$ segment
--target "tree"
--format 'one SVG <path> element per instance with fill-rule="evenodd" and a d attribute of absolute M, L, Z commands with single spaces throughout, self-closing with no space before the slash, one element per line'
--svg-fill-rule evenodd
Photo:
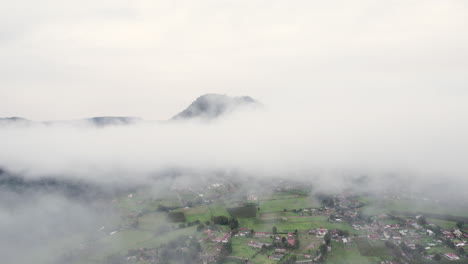
<path fill-rule="evenodd" d="M 319 251 L 323 258 L 324 255 L 325 256 L 328 250 L 328 246 L 325 244 L 321 244 L 319 248 Z"/>
<path fill-rule="evenodd" d="M 294 255 L 290 256 L 290 257 L 286 259 L 279 263 L 284 264 L 292 264 L 296 263 L 297 259 L 298 258 Z"/>
<path fill-rule="evenodd" d="M 273 234 L 277 234 L 277 227 L 275 226 L 273 226 L 272 230 Z"/>
<path fill-rule="evenodd" d="M 330 232 L 327 232 L 325 236 L 324 235 L 324 240 L 327 246 L 328 245 L 329 245 L 331 241 L 331 237 Z"/>
<path fill-rule="evenodd" d="M 232 253 L 232 243 L 233 242 L 229 241 L 228 242 L 223 244 L 222 249 L 223 252 L 224 250 L 224 253 L 228 253 L 225 255 L 228 255 Z"/>
<path fill-rule="evenodd" d="M 455 243 L 454 245 L 453 241 L 448 238 L 445 240 L 446 245 L 451 248 L 454 249 L 455 247 Z"/>
<path fill-rule="evenodd" d="M 216 216 L 212 218 L 213 223 L 215 224 L 224 225 L 228 225 L 229 223 L 229 219 L 225 216 Z"/>
<path fill-rule="evenodd" d="M 426 225 L 427 223 L 427 221 L 425 217 L 424 216 L 420 216 L 417 220 L 417 223 L 422 226 Z"/>
<path fill-rule="evenodd" d="M 201 224 L 197 226 L 197 231 L 200 232 L 205 228 L 205 225 L 203 224 Z"/>
<path fill-rule="evenodd" d="M 423 246 L 420 244 L 416 244 L 415 246 L 418 251 L 418 252 L 423 253 L 425 250 L 424 246 Z"/>
<path fill-rule="evenodd" d="M 457 253 L 461 255 L 465 255 L 465 251 L 463 247 L 461 247 L 457 249 Z"/>
<path fill-rule="evenodd" d="M 299 237 L 297 234 L 295 237 L 294 249 L 295 247 L 296 249 L 300 247 L 300 242 Z"/>
<path fill-rule="evenodd" d="M 237 219 L 235 218 L 231 218 L 229 221 L 229 225 L 231 229 L 232 230 L 233 230 L 239 227 L 239 223 Z"/>
<path fill-rule="evenodd" d="M 433 258 L 434 260 L 439 261 L 440 261 L 442 257 L 441 256 L 439 253 L 436 253 Z"/>
<path fill-rule="evenodd" d="M 456 225 L 459 229 L 462 229 L 464 224 L 464 222 L 462 221 L 458 221 L 457 220 Z"/>

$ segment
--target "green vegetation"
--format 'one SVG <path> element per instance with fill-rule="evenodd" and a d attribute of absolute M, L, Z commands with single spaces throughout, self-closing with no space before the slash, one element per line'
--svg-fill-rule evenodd
<path fill-rule="evenodd" d="M 256 217 L 257 211 L 257 207 L 253 206 L 243 206 L 245 207 L 241 207 L 227 208 L 227 210 L 233 217 L 244 218 L 249 218 Z"/>
<path fill-rule="evenodd" d="M 351 264 L 369 264 L 378 263 L 379 258 L 361 256 L 361 255 L 357 247 L 354 243 L 349 245 L 344 245 L 341 243 L 331 242 L 332 251 L 328 255 L 326 264 L 344 264 L 342 263 Z"/>
<path fill-rule="evenodd" d="M 232 239 L 232 244 L 233 250 L 232 255 L 235 256 L 247 258 L 251 258 L 256 252 L 257 250 L 251 247 L 247 244 L 251 239 L 252 238 L 236 237 Z"/>
<path fill-rule="evenodd" d="M 379 241 L 380 242 L 369 242 L 369 240 L 365 238 L 355 238 L 355 241 L 362 256 L 388 258 L 390 257 L 390 254 L 388 248 L 386 248 L 384 244 Z"/>
<path fill-rule="evenodd" d="M 430 223 L 432 223 L 439 226 L 444 229 L 456 228 L 456 222 L 444 220 L 428 218 L 427 221 Z"/>
<path fill-rule="evenodd" d="M 290 210 L 294 209 L 309 208 L 319 207 L 318 202 L 314 199 L 309 198 L 311 197 L 296 197 L 298 198 L 281 199 L 261 201 L 259 206 L 260 208 L 260 212 L 273 212 L 284 211 L 284 209 Z"/>
<path fill-rule="evenodd" d="M 186 220 L 184 213 L 180 212 L 170 212 L 169 214 L 168 212 L 168 217 L 169 221 L 174 222 L 185 222 Z"/>
<path fill-rule="evenodd" d="M 219 262 L 224 264 L 245 263 L 244 257 L 257 264 L 267 264 L 287 262 L 294 259 L 305 260 L 304 254 L 316 256 L 317 252 L 326 253 L 326 263 L 335 264 L 369 264 L 392 259 L 391 251 L 381 240 L 370 240 L 363 236 L 357 237 L 352 234 L 367 234 L 367 230 L 355 231 L 349 223 L 329 223 L 330 211 L 318 210 L 315 215 L 305 215 L 295 209 L 320 208 L 317 199 L 292 192 L 276 192 L 271 196 L 271 200 L 259 200 L 260 211 L 256 206 L 247 206 L 233 207 L 238 204 L 233 200 L 225 203 L 220 202 L 190 206 L 181 206 L 181 202 L 187 205 L 189 197 L 198 198 L 198 196 L 190 193 L 181 194 L 181 200 L 172 197 L 167 200 L 154 200 L 141 195 L 125 196 L 113 201 L 120 214 L 120 218 L 109 218 L 106 230 L 94 237 L 93 247 L 86 251 L 86 256 L 73 264 L 102 264 L 110 256 L 115 259 L 128 256 L 129 250 L 162 248 L 167 247 L 167 251 L 180 252 L 167 246 L 183 237 L 188 237 L 199 244 L 198 249 L 209 255 L 220 257 Z M 366 204 L 363 209 L 365 214 L 387 213 L 392 210 L 413 211 L 411 204 L 404 204 L 405 200 L 374 200 L 370 197 L 360 197 Z M 309 234 L 308 230 L 317 228 L 340 229 L 351 234 L 352 242 L 345 244 L 333 240 L 329 232 L 324 238 Z M 249 241 L 271 243 L 278 247 L 292 249 L 281 261 L 268 259 L 269 255 L 276 254 L 272 248 L 254 248 L 248 245 Z M 271 238 L 275 232 L 285 237 L 288 232 L 295 233 L 297 243 L 293 247 L 285 240 L 279 244 Z M 428 218 L 426 223 L 433 223 L 446 229 L 455 227 L 457 222 Z M 427 250 L 428 254 L 455 252 L 454 248 L 449 250 L 446 245 L 440 243 Z M 379 224 L 402 224 L 405 220 L 397 218 L 385 218 L 379 220 Z M 434 237 L 423 237 L 419 243 L 423 246 L 434 242 Z M 237 236 L 232 235 L 228 243 L 220 241 L 228 236 L 231 230 L 239 232 Z M 272 233 L 260 238 L 254 237 L 251 231 Z M 339 203 L 342 198 L 330 195 L 328 197 L 333 204 Z M 344 201 L 345 206 L 352 204 L 354 200 Z M 334 213 L 332 207 L 331 214 L 343 214 L 337 209 Z M 354 210 L 345 207 L 339 207 L 340 210 Z M 330 245 L 332 250 L 328 253 L 326 245 Z M 147 262 L 137 261 L 138 264 L 146 264 Z M 366 217 L 364 221 L 375 219 Z"/>

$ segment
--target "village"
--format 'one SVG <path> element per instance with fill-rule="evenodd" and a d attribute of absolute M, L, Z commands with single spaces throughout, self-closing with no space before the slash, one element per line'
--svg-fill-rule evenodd
<path fill-rule="evenodd" d="M 83 246 L 81 250 L 91 255 L 86 262 L 81 261 L 76 263 L 135 263 L 148 264 L 171 263 L 222 263 L 226 264 L 243 263 L 255 264 L 282 263 L 357 263 L 362 264 L 467 263 L 468 259 L 466 254 L 468 235 L 464 216 L 452 216 L 456 219 L 443 220 L 421 214 L 405 215 L 394 212 L 367 214 L 370 198 L 349 192 L 329 194 L 310 192 L 310 185 L 282 180 L 275 183 L 262 183 L 262 191 L 256 191 L 233 182 L 221 181 L 203 187 L 175 185 L 167 197 L 152 199 L 143 192 L 130 193 L 111 202 L 125 214 L 113 228 L 102 227 L 97 231 L 102 233 L 101 243 L 115 243 L 118 239 L 126 241 L 121 245 L 108 247 L 106 252 L 100 252 L 100 257 L 92 257 L 93 242 Z"/>

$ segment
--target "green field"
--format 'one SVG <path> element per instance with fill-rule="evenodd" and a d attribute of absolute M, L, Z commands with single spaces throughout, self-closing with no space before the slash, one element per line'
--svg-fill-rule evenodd
<path fill-rule="evenodd" d="M 384 244 L 382 241 L 373 241 L 369 240 L 366 238 L 355 238 L 354 240 L 358 248 L 360 253 L 362 256 L 375 257 L 379 257 L 383 259 L 388 258 L 390 257 L 389 250 Z"/>
<path fill-rule="evenodd" d="M 323 239 L 319 238 L 314 235 L 306 234 L 300 234 L 299 236 L 300 246 L 298 250 L 299 251 L 308 254 L 315 255 L 315 253 L 320 245 L 323 241 Z"/>
<path fill-rule="evenodd" d="M 272 260 L 269 259 L 267 254 L 258 254 L 256 257 L 250 260 L 252 263 L 259 264 L 269 264 L 278 263 L 278 261 Z"/>
<path fill-rule="evenodd" d="M 256 217 L 257 213 L 257 207 L 255 206 L 242 206 L 244 207 L 239 207 L 227 208 L 227 210 L 232 217 L 239 218 L 247 218 Z"/>
<path fill-rule="evenodd" d="M 331 245 L 332 249 L 327 258 L 326 264 L 371 264 L 378 263 L 379 258 L 371 257 L 365 257 L 361 255 L 356 245 L 353 243 L 350 245 L 346 245 L 346 246 L 341 243 L 334 242 L 332 241 Z"/>
<path fill-rule="evenodd" d="M 223 215 L 226 216 L 230 216 L 226 209 L 226 208 L 224 204 L 210 204 L 209 207 L 210 214 L 213 216 L 219 216 Z"/>
<path fill-rule="evenodd" d="M 343 223 L 330 223 L 327 216 L 313 216 L 315 217 L 301 218 L 289 218 L 285 221 L 281 220 L 275 222 L 271 221 L 264 221 L 260 219 L 255 218 L 239 219 L 240 227 L 246 227 L 254 230 L 258 232 L 271 232 L 273 227 L 273 226 L 277 226 L 278 232 L 293 232 L 297 229 L 298 230 L 306 230 L 318 228 L 322 227 L 328 229 L 339 229 L 346 230 L 352 233 L 354 231 L 350 225 Z"/>
<path fill-rule="evenodd" d="M 456 228 L 456 222 L 444 220 L 428 218 L 427 220 L 428 222 L 439 226 L 444 229 Z"/>
<path fill-rule="evenodd" d="M 260 212 L 271 212 L 284 211 L 284 209 L 289 210 L 305 208 L 311 208 L 320 207 L 316 200 L 310 197 L 299 197 L 297 198 L 281 199 L 261 201 L 259 206 L 260 208 Z"/>
<path fill-rule="evenodd" d="M 246 244 L 250 241 L 254 239 L 251 238 L 239 237 L 234 237 L 232 240 L 232 245 L 233 251 L 231 255 L 241 257 L 250 258 L 254 255 L 257 250 L 251 247 Z"/>

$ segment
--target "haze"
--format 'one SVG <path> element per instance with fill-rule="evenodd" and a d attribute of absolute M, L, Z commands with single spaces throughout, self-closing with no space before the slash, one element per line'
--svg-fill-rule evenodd
<path fill-rule="evenodd" d="M 150 188 L 153 197 L 162 197 L 177 179 L 187 184 L 197 184 L 202 178 L 220 174 L 232 179 L 251 177 L 251 187 L 263 180 L 277 177 L 310 182 L 318 191 L 338 191 L 349 187 L 356 178 L 364 177 L 367 182 L 361 186 L 364 191 L 376 193 L 390 186 L 403 187 L 451 201 L 466 202 L 468 182 L 468 2 L 463 0 L 339 1 L 301 1 L 257 0 L 241 1 L 97 0 L 69 1 L 47 0 L 3 1 L 0 11 L 0 117 L 21 117 L 36 121 L 74 120 L 99 116 L 124 116 L 141 117 L 144 121 L 129 125 L 98 127 L 82 122 L 0 126 L 0 184 L 10 174 L 31 182 L 53 178 L 59 181 L 89 184 L 91 194 L 69 196 L 47 189 L 10 190 L 8 184 L 0 185 L 0 253 L 3 263 L 65 263 L 51 252 L 60 246 L 67 247 L 76 235 L 94 233 L 111 217 L 121 217 L 107 206 L 115 199 L 109 195 L 107 205 L 94 196 L 128 192 L 137 186 Z M 264 105 L 257 109 L 241 109 L 212 120 L 166 121 L 185 108 L 199 96 L 209 93 L 224 94 L 231 96 L 250 96 Z M 180 178 L 164 179 L 169 170 Z M 95 251 L 107 249 L 98 244 Z M 75 243 L 69 249 L 75 251 Z"/>

